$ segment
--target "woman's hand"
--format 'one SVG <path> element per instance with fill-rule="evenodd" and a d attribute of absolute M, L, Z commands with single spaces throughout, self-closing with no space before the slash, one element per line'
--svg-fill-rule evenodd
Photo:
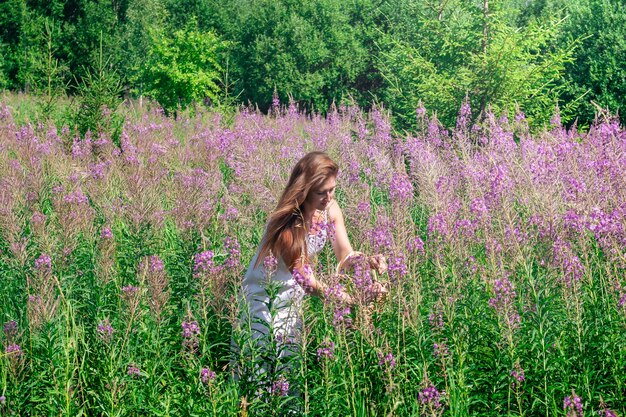
<path fill-rule="evenodd" d="M 384 285 L 377 281 L 374 281 L 368 290 L 370 299 L 367 301 L 381 302 L 385 301 L 386 297 L 387 297 L 388 291 Z"/>
<path fill-rule="evenodd" d="M 367 259 L 369 266 L 380 274 L 384 274 L 387 270 L 388 268 L 385 256 L 381 254 L 376 254 L 378 255 L 369 256 Z"/>

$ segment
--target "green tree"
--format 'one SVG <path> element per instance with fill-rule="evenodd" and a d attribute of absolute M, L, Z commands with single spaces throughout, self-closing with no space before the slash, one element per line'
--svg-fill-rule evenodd
<path fill-rule="evenodd" d="M 29 69 L 24 75 L 27 87 L 35 94 L 41 118 L 48 119 L 54 112 L 58 104 L 58 99 L 65 94 L 65 90 L 68 84 L 68 67 L 57 58 L 58 49 L 56 45 L 56 41 L 60 35 L 61 30 L 59 24 L 53 20 L 44 17 L 42 33 L 37 38 L 39 44 L 32 48 L 27 55 L 28 65 L 23 68 Z"/>
<path fill-rule="evenodd" d="M 9 84 L 9 82 L 6 69 L 7 63 L 5 58 L 7 49 L 8 49 L 4 43 L 0 42 L 0 90 L 3 90 L 7 88 Z"/>
<path fill-rule="evenodd" d="M 567 25 L 567 29 L 560 42 L 568 43 L 573 39 L 580 39 L 581 47 L 577 49 L 572 62 L 567 65 L 562 100 L 566 103 L 571 103 L 563 113 L 568 120 L 578 118 L 580 124 L 588 124 L 592 122 L 599 107 L 608 109 L 613 113 L 618 112 L 623 113 L 626 109 L 626 4 L 620 0 L 581 0 L 569 3 L 566 10 L 570 17 Z"/>
<path fill-rule="evenodd" d="M 146 57 L 148 57 L 154 46 L 153 40 L 162 36 L 161 32 L 166 25 L 168 14 L 162 0 L 136 0 L 129 4 L 124 24 L 119 37 L 122 52 L 117 62 L 121 74 L 126 84 L 126 90 L 135 95 L 142 96 L 145 92 L 143 75 L 147 67 Z"/>
<path fill-rule="evenodd" d="M 6 85 L 8 87 L 17 88 L 17 76 L 20 66 L 20 40 L 24 38 L 22 34 L 23 25 L 26 20 L 26 16 L 27 8 L 25 0 L 7 0 L 0 3 L 0 41 L 3 45 L 2 51 L 3 69 Z"/>
<path fill-rule="evenodd" d="M 115 67 L 117 63 L 124 59 L 124 52 L 119 41 L 119 34 L 123 26 L 119 21 L 117 13 L 119 9 L 114 0 L 79 0 L 73 16 L 69 17 L 64 28 L 64 46 L 67 59 L 72 75 L 79 81 L 89 76 L 88 72 L 94 62 L 98 62 L 100 53 L 100 45 L 103 45 L 102 53 L 104 54 L 104 59 L 111 67 Z"/>
<path fill-rule="evenodd" d="M 561 29 L 561 21 L 552 19 L 542 22 L 534 21 L 521 28 L 515 27 L 502 9 L 502 3 L 489 4 L 486 0 L 479 5 L 464 0 L 452 1 L 440 0 L 417 6 L 410 2 L 404 3 L 405 9 L 396 13 L 397 23 L 382 39 L 379 67 L 386 81 L 382 97 L 392 110 L 403 127 L 412 126 L 415 121 L 414 112 L 420 102 L 437 113 L 440 120 L 447 126 L 454 125 L 459 108 L 465 97 L 469 97 L 475 119 L 489 107 L 496 112 L 512 111 L 519 105 L 535 123 L 542 124 L 549 120 L 559 94 L 558 83 L 563 76 L 564 66 L 571 58 L 573 44 L 557 46 L 555 40 Z"/>
<path fill-rule="evenodd" d="M 85 69 L 85 75 L 77 86 L 78 99 L 77 101 L 78 107 L 74 117 L 74 122 L 80 133 L 84 135 L 89 131 L 94 133 L 105 131 L 112 134 L 113 140 L 117 142 L 124 118 L 117 113 L 117 109 L 121 103 L 120 95 L 122 88 L 120 77 L 109 65 L 109 60 L 104 57 L 102 39 L 101 41 L 97 57 L 93 65 Z"/>
<path fill-rule="evenodd" d="M 325 111 L 333 101 L 348 95 L 358 94 L 357 85 L 361 82 L 366 85 L 367 78 L 362 76 L 370 67 L 371 58 L 360 37 L 363 33 L 359 13 L 353 4 L 335 0 L 321 0 L 313 2 L 306 2 L 291 0 L 254 0 L 250 2 L 233 3 L 233 10 L 237 17 L 236 32 L 231 34 L 231 39 L 236 40 L 233 59 L 239 70 L 245 97 L 265 109 L 269 108 L 274 90 L 284 102 L 289 95 L 305 107 L 319 111 Z"/>
<path fill-rule="evenodd" d="M 147 88 L 147 93 L 159 102 L 167 112 L 172 112 L 179 108 L 185 108 L 195 102 L 201 102 L 208 99 L 212 102 L 218 102 L 220 90 L 220 78 L 222 71 L 221 61 L 220 57 L 227 44 L 212 32 L 201 32 L 194 28 L 189 27 L 184 30 L 179 30 L 170 35 L 161 33 L 155 36 L 153 48 L 148 58 L 148 63 L 143 77 Z"/>

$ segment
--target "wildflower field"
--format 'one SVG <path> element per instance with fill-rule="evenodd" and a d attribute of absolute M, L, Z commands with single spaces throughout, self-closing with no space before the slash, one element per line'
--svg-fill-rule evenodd
<path fill-rule="evenodd" d="M 287 414 L 311 416 L 624 416 L 626 405 L 626 133 L 615 119 L 597 123 L 584 133 L 562 127 L 557 116 L 544 132 L 531 133 L 522 113 L 512 121 L 489 114 L 479 125 L 468 124 L 468 106 L 462 106 L 455 130 L 445 130 L 421 108 L 416 115 L 420 129 L 415 134 L 394 134 L 385 111 L 342 107 L 324 117 L 301 114 L 294 106 L 274 106 L 267 116 L 246 108 L 229 118 L 213 112 L 169 119 L 156 109 L 127 119 L 118 141 L 101 132 L 82 139 L 51 125 L 17 123 L 10 107 L 0 105 L 0 322 L 0 416 L 236 416 L 278 416 Z M 293 365 L 239 379 L 232 377 L 233 363 L 254 368 L 255 361 L 278 361 L 271 349 L 246 355 L 232 354 L 231 343 L 246 342 L 238 323 L 237 287 L 260 240 L 268 213 L 273 209 L 294 163 L 310 150 L 325 150 L 340 166 L 336 199 L 342 208 L 353 247 L 367 254 L 383 253 L 388 257 L 387 299 L 375 305 L 361 304 L 351 309 L 312 297 L 305 299 L 303 330 Z M 336 261 L 328 244 L 313 267 L 319 279 L 334 283 Z M 368 270 L 338 282 L 358 295 Z"/>

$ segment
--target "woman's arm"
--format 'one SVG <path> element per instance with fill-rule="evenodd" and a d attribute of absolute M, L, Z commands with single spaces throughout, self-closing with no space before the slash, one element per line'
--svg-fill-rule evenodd
<path fill-rule="evenodd" d="M 332 243 L 335 255 L 342 269 L 348 269 L 352 267 L 352 263 L 351 258 L 359 253 L 354 252 L 349 240 L 342 211 L 334 200 L 329 207 L 329 221 L 334 224 L 334 228 L 335 238 Z M 378 273 L 382 274 L 387 271 L 387 265 L 385 257 L 380 254 L 367 257 L 367 260 L 371 268 L 375 269 Z"/>
<path fill-rule="evenodd" d="M 344 263 L 348 260 L 348 256 L 354 253 L 348 237 L 343 215 L 342 211 L 336 201 L 333 200 L 328 209 L 329 222 L 333 225 L 334 231 L 334 238 L 332 242 L 333 249 L 338 262 Z"/>

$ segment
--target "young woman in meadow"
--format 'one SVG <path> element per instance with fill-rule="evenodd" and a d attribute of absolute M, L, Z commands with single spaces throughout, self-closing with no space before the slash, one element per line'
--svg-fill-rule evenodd
<path fill-rule="evenodd" d="M 304 156 L 295 166 L 275 210 L 270 216 L 259 249 L 250 264 L 242 284 L 242 290 L 246 303 L 241 317 L 242 329 L 250 331 L 251 341 L 266 340 L 271 328 L 272 335 L 278 346 L 278 356 L 283 357 L 291 353 L 286 346 L 297 340 L 301 322 L 299 318 L 303 297 L 307 294 L 325 298 L 333 298 L 340 303 L 349 305 L 353 303 L 352 297 L 342 289 L 328 286 L 313 275 L 311 261 L 322 249 L 329 238 L 339 265 L 344 269 L 350 269 L 354 259 L 362 257 L 354 252 L 348 237 L 342 212 L 334 198 L 338 165 L 323 152 L 311 152 Z M 366 258 L 370 267 L 382 274 L 387 270 L 386 258 L 380 254 Z M 372 298 L 384 295 L 387 289 L 375 281 L 370 291 Z"/>

